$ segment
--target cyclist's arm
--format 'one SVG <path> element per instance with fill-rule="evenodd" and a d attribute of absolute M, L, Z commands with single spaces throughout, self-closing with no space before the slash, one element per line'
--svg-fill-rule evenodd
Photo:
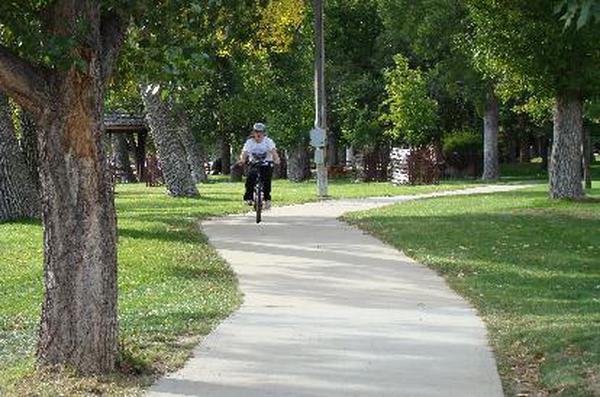
<path fill-rule="evenodd" d="M 239 162 L 243 164 L 245 164 L 248 160 L 249 155 L 247 151 L 243 150 L 242 151 L 239 158 Z"/>

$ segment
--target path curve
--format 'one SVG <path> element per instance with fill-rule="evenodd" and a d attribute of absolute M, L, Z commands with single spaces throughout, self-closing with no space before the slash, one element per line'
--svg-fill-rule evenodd
<path fill-rule="evenodd" d="M 473 309 L 449 288 L 440 276 L 387 245 L 335 219 L 344 213 L 377 207 L 397 202 L 432 197 L 508 191 L 524 187 L 496 185 L 456 191 L 409 196 L 331 201 L 275 208 L 267 213 L 262 224 L 256 225 L 251 214 L 230 216 L 203 222 L 202 228 L 212 244 L 238 274 L 241 289 L 245 296 L 242 307 L 216 328 L 194 351 L 193 356 L 183 369 L 158 381 L 146 395 L 152 397 L 196 396 L 211 397 L 325 397 L 450 396 L 502 397 L 503 393 L 494 358 L 487 343 L 485 327 Z"/>

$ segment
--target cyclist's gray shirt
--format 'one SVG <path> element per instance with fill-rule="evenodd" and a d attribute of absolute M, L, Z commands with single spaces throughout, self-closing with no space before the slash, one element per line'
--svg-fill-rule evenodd
<path fill-rule="evenodd" d="M 267 153 L 265 160 L 268 161 L 273 161 L 272 150 L 276 148 L 274 141 L 268 137 L 265 136 L 260 144 L 253 138 L 248 139 L 245 143 L 242 151 L 248 153 L 252 160 L 254 158 L 254 154 L 262 154 Z"/>

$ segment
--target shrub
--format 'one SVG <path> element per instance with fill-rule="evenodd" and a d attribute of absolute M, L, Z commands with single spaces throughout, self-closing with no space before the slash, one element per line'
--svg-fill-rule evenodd
<path fill-rule="evenodd" d="M 385 72 L 387 98 L 384 102 L 388 111 L 381 117 L 381 121 L 389 124 L 391 128 L 386 132 L 394 141 L 412 146 L 420 146 L 429 144 L 438 136 L 439 130 L 438 102 L 430 97 L 426 74 L 420 70 L 410 68 L 408 59 L 399 54 L 394 57 L 396 65 Z"/>
<path fill-rule="evenodd" d="M 443 153 L 446 163 L 450 167 L 446 170 L 448 175 L 457 177 L 472 176 L 478 176 L 481 171 L 483 155 L 483 141 L 480 133 L 469 130 L 460 130 L 447 135 L 443 139 Z"/>

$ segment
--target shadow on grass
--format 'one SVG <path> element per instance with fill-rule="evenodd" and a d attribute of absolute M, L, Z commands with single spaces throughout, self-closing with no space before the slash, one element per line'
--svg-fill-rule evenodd
<path fill-rule="evenodd" d="M 201 268 L 176 265 L 174 266 L 170 266 L 167 270 L 169 275 L 187 280 L 192 279 L 200 279 L 206 282 L 219 283 L 224 283 L 235 278 L 234 273 L 227 268 L 221 267 Z"/>
<path fill-rule="evenodd" d="M 156 240 L 173 242 L 192 243 L 201 242 L 205 241 L 198 235 L 192 234 L 187 229 L 181 230 L 168 230 L 162 231 L 133 229 L 125 228 L 119 228 L 118 233 L 119 237 L 124 237 L 133 239 Z"/>
<path fill-rule="evenodd" d="M 0 225 L 12 224 L 21 225 L 37 225 L 37 226 L 41 225 L 41 220 L 36 218 L 20 218 L 22 219 L 8 220 L 0 221 Z"/>
<path fill-rule="evenodd" d="M 176 209 L 193 208 L 201 206 L 205 206 L 209 207 L 214 205 L 214 203 L 219 203 L 223 202 L 228 203 L 240 201 L 242 200 L 237 197 L 219 197 L 211 192 L 212 194 L 196 198 L 179 198 L 165 197 L 158 198 L 154 196 L 143 197 L 142 199 L 133 200 L 129 201 L 125 199 L 119 201 L 117 206 L 119 211 L 128 210 L 136 210 L 142 208 L 154 209 L 163 208 Z"/>
<path fill-rule="evenodd" d="M 191 332 L 194 336 L 192 346 L 197 343 L 197 336 L 207 334 L 215 322 L 223 318 L 223 314 L 215 312 L 167 311 L 162 314 L 146 314 L 131 321 L 126 325 L 129 330 L 135 328 L 137 332 L 134 340 L 127 336 L 123 337 L 119 345 L 119 355 L 117 365 L 118 372 L 123 375 L 136 377 L 163 374 L 165 370 L 172 369 L 162 356 L 167 350 L 171 354 L 175 354 L 188 351 L 190 346 L 186 347 L 189 342 L 184 340 L 184 336 Z M 140 348 L 140 344 L 145 345 L 160 345 L 159 350 Z M 149 386 L 152 379 L 147 379 L 145 383 Z M 138 380 L 144 383 L 144 378 Z"/>
<path fill-rule="evenodd" d="M 144 323 L 144 326 L 151 327 L 153 326 L 158 327 L 162 327 L 166 324 L 187 324 L 205 322 L 211 322 L 219 319 L 223 317 L 223 314 L 216 311 L 205 311 L 180 310 L 159 314 L 146 314 L 143 319 Z"/>

